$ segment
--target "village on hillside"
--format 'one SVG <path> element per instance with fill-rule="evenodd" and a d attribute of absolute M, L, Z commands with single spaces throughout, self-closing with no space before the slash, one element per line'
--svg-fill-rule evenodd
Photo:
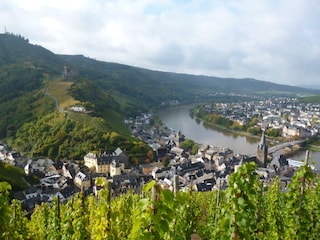
<path fill-rule="evenodd" d="M 97 153 L 89 152 L 83 156 L 83 160 L 81 164 L 71 161 L 59 161 L 55 162 L 50 159 L 34 159 L 22 156 L 16 152 L 10 151 L 8 145 L 0 143 L 0 160 L 24 169 L 26 175 L 33 174 L 39 178 L 39 184 L 20 192 L 15 193 L 14 198 L 18 199 L 28 212 L 32 212 L 36 204 L 43 202 L 50 202 L 57 196 L 61 202 L 65 202 L 79 192 L 83 192 L 87 194 L 96 193 L 95 178 L 100 177 L 106 178 L 112 187 L 112 192 L 114 196 L 130 191 L 140 193 L 143 185 L 153 179 L 158 181 L 162 188 L 173 190 L 174 178 L 178 179 L 178 186 L 180 191 L 211 191 L 215 189 L 222 189 L 228 187 L 228 177 L 233 172 L 245 161 L 255 161 L 259 166 L 255 172 L 267 185 L 275 176 L 279 176 L 281 183 L 285 189 L 296 168 L 304 163 L 290 162 L 283 156 L 270 162 L 268 152 L 268 146 L 263 132 L 257 148 L 257 152 L 255 157 L 234 153 L 232 149 L 208 145 L 200 147 L 196 154 L 192 154 L 179 146 L 184 139 L 180 132 L 165 127 L 158 129 L 150 125 L 152 114 L 143 114 L 125 121 L 134 137 L 138 138 L 147 143 L 154 150 L 154 162 L 133 165 L 125 151 L 118 147 L 112 152 L 102 152 Z M 260 125 L 279 128 L 282 124 L 282 131 L 285 136 L 296 136 L 305 138 L 306 134 L 301 135 L 298 133 L 305 132 L 312 135 L 319 133 L 319 119 L 320 105 L 307 105 L 303 107 L 299 104 L 289 103 L 287 107 L 290 122 L 283 122 L 280 117 L 279 100 L 278 105 L 273 102 L 261 102 L 255 106 L 251 103 L 233 105 L 248 117 L 258 110 L 263 117 Z M 221 104 L 221 111 L 229 107 Z M 236 117 L 238 111 L 234 110 L 232 118 Z M 298 131 L 286 131 L 285 129 L 301 129 Z"/>

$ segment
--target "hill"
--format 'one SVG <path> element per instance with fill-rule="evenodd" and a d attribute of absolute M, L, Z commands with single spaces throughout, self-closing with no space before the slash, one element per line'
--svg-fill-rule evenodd
<path fill-rule="evenodd" d="M 48 156 L 52 158 L 68 158 L 74 159 L 81 158 L 88 151 L 111 150 L 119 145 L 128 151 L 135 146 L 143 153 L 148 152 L 148 147 L 131 138 L 128 129 L 123 123 L 124 118 L 154 109 L 173 101 L 181 103 L 189 103 L 209 100 L 213 94 L 219 92 L 243 94 L 277 94 L 288 95 L 320 93 L 320 91 L 282 85 L 250 79 L 221 78 L 154 71 L 115 63 L 102 62 L 79 55 L 58 55 L 40 46 L 30 44 L 28 40 L 21 36 L 6 33 L 0 35 L 0 138 L 4 138 L 20 151 L 36 156 Z M 89 111 L 85 113 L 75 113 L 69 110 L 72 105 L 79 105 Z"/>
<path fill-rule="evenodd" d="M 193 102 L 210 98 L 212 94 L 217 92 L 253 95 L 286 95 L 307 94 L 307 95 L 320 93 L 320 90 L 308 89 L 278 84 L 246 78 L 245 79 L 227 78 L 223 78 L 164 72 L 155 71 L 113 63 L 102 62 L 87 58 L 81 55 L 71 56 L 61 55 L 60 57 L 71 65 L 79 70 L 80 75 L 91 79 L 93 83 L 99 86 L 100 90 L 106 90 L 112 95 L 119 105 L 119 110 L 126 114 L 135 113 L 137 109 L 143 110 L 151 108 L 172 100 L 177 100 L 182 103 Z"/>

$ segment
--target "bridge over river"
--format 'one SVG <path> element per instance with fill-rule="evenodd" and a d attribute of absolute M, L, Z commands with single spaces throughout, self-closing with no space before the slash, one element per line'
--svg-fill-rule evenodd
<path fill-rule="evenodd" d="M 268 151 L 269 154 L 271 154 L 287 147 L 289 147 L 299 144 L 303 143 L 307 140 L 297 140 L 295 141 L 287 142 L 279 144 L 269 148 Z"/>
<path fill-rule="evenodd" d="M 307 140 L 294 140 L 296 141 L 284 142 L 286 143 L 281 143 L 272 147 L 268 148 L 268 154 L 272 154 L 278 151 L 287 147 L 289 147 L 299 144 L 303 143 Z M 251 154 L 248 156 L 252 157 L 256 156 L 256 153 L 252 153 L 254 154 Z"/>

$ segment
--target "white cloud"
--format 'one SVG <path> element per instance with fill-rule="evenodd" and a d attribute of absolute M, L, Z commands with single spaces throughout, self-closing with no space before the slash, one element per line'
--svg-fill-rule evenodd
<path fill-rule="evenodd" d="M 81 54 L 101 60 L 118 62 L 141 67 L 171 71 L 219 76 L 244 77 L 250 77 L 269 81 L 294 85 L 305 83 L 319 82 L 320 48 L 320 30 L 317 25 L 320 21 L 320 2 L 316 0 L 305 1 L 301 0 L 276 0 L 252 1 L 248 0 L 236 1 L 230 0 L 222 1 L 200 0 L 165 0 L 161 1 L 151 0 L 116 0 L 112 1 L 94 0 L 45 0 L 2 0 L 0 4 L 0 21 L 8 31 L 21 34 L 30 39 L 31 42 L 41 45 L 56 53 L 75 54 Z"/>

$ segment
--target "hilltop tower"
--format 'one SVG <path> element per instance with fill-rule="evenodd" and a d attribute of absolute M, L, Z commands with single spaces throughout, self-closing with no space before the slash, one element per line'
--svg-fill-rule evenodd
<path fill-rule="evenodd" d="M 67 77 L 68 73 L 69 69 L 68 69 L 67 65 L 64 65 L 64 67 L 62 72 L 62 76 L 65 80 Z"/>
<path fill-rule="evenodd" d="M 266 142 L 264 130 L 262 133 L 261 139 L 258 145 L 257 152 L 257 160 L 260 166 L 266 167 L 267 163 L 268 150 L 268 146 Z"/>

